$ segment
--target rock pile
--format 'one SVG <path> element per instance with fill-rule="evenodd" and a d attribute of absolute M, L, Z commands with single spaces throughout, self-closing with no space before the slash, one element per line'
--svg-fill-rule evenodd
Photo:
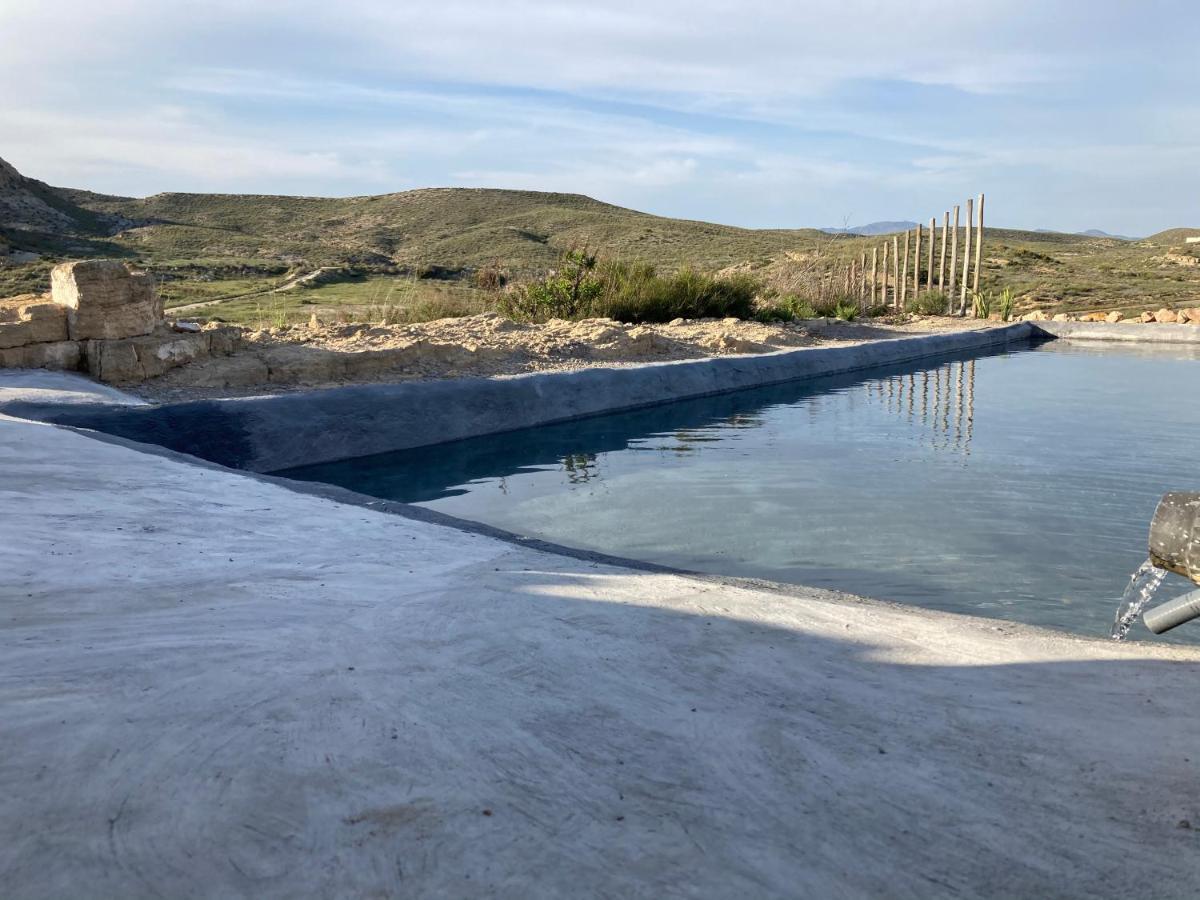
<path fill-rule="evenodd" d="M 52 272 L 50 295 L 24 295 L 0 300 L 0 367 L 85 370 L 100 380 L 112 383 L 134 382 L 153 377 L 193 360 L 233 353 L 240 344 L 240 329 L 213 327 L 179 334 L 164 321 L 162 304 L 149 275 L 132 271 L 124 262 L 110 260 L 87 260 L 58 265 Z"/>
<path fill-rule="evenodd" d="M 1119 311 L 1085 313 L 1081 314 L 1058 313 L 1052 316 L 1041 310 L 1035 310 L 1019 317 L 1017 321 L 1070 321 L 1120 323 L 1168 323 L 1200 325 L 1200 307 L 1176 309 L 1162 308 L 1155 312 L 1147 311 L 1137 315 L 1127 317 Z"/>

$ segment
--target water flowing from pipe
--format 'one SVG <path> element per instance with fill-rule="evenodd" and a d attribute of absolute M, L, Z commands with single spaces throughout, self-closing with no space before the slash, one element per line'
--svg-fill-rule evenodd
<path fill-rule="evenodd" d="M 1121 600 L 1110 636 L 1117 641 L 1124 640 L 1142 612 L 1151 601 L 1166 575 L 1166 571 L 1155 566 L 1149 557 L 1133 574 Z"/>

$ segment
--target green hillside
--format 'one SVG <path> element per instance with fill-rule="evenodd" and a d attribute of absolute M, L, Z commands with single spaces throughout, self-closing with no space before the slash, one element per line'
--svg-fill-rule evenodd
<path fill-rule="evenodd" d="M 38 261 L 0 265 L 0 294 L 43 289 L 53 262 L 91 254 L 128 258 L 158 275 L 169 306 L 220 302 L 203 312 L 244 320 L 262 312 L 265 294 L 274 315 L 301 313 L 304 307 L 371 306 L 401 296 L 413 302 L 432 294 L 464 298 L 469 307 L 487 303 L 473 285 L 480 270 L 499 270 L 511 284 L 551 269 L 564 249 L 584 243 L 608 257 L 652 263 L 664 270 L 689 265 L 712 271 L 735 266 L 782 290 L 815 267 L 836 269 L 885 242 L 883 237 L 830 236 L 814 229 L 749 229 L 656 216 L 607 204 L 581 195 L 485 189 L 427 189 L 370 197 L 337 198 L 169 193 L 136 199 L 47 186 L 8 169 L 12 175 L 0 189 L 0 209 L 62 211 L 52 230 L 0 220 L 0 241 L 42 255 Z M 1200 267 L 1188 264 L 1198 248 L 1183 241 L 1198 229 L 1173 229 L 1139 242 L 1047 232 L 988 229 L 984 252 L 983 289 L 1014 288 L 1024 307 L 1074 311 L 1200 305 Z M 271 291 L 323 266 L 322 278 L 276 294 Z"/>

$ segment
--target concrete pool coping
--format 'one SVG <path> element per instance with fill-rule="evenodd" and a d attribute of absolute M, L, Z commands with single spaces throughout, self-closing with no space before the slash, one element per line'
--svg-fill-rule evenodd
<path fill-rule="evenodd" d="M 66 405 L 25 400 L 0 403 L 0 413 L 93 429 L 163 446 L 248 471 L 265 472 L 447 442 L 775 384 L 985 350 L 1036 338 L 1034 326 L 1022 324 L 872 341 L 848 346 L 807 348 L 756 355 L 743 355 L 489 378 L 478 377 L 349 386 L 259 397 L 192 401 L 140 407 L 122 407 L 99 403 Z"/>
<path fill-rule="evenodd" d="M 248 471 L 268 472 L 448 442 L 753 388 L 982 351 L 1038 339 L 1200 345 L 1200 327 L 1184 325 L 1036 322 L 871 341 L 849 346 L 804 348 L 757 355 L 742 355 L 487 378 L 479 377 L 357 385 L 257 397 L 120 406 L 100 399 L 70 404 L 29 396 L 0 403 L 0 413 L 92 429 L 166 447 Z"/>
<path fill-rule="evenodd" d="M 65 896 L 86 889 L 109 896 L 483 895 L 540 896 L 1128 896 L 1153 885 L 1156 897 L 1190 896 L 1200 878 L 1195 832 L 1179 823 L 1200 821 L 1196 758 L 1200 724 L 1192 712 L 1200 649 L 1118 644 L 804 588 L 614 566 L 393 514 L 399 507 L 339 490 L 238 472 L 155 447 L 0 416 L 1 557 L 9 575 L 0 587 L 0 708 L 7 751 L 0 763 L 0 879 L 11 897 Z"/>

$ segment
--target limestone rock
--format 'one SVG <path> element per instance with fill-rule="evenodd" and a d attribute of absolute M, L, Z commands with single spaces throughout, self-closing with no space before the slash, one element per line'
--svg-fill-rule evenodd
<path fill-rule="evenodd" d="M 238 333 L 234 328 L 217 328 L 196 333 L 182 334 L 164 328 L 152 334 L 131 338 L 87 341 L 85 345 L 85 359 L 87 371 L 100 381 L 116 384 L 133 383 L 160 376 L 175 368 L 214 356 L 230 355 L 240 344 L 240 340 L 230 337 L 229 332 Z"/>
<path fill-rule="evenodd" d="M 1156 322 L 1165 323 L 1175 323 L 1179 321 L 1179 317 L 1174 311 L 1167 308 L 1162 308 L 1154 313 L 1154 318 Z"/>
<path fill-rule="evenodd" d="M 0 350 L 0 368 L 40 368 L 62 370 L 79 370 L 82 356 L 80 343 L 70 341 L 56 341 L 54 342 L 29 344 L 24 346 Z"/>
<path fill-rule="evenodd" d="M 1022 316 L 1022 321 L 1045 321 L 1050 318 L 1043 310 L 1035 310 Z"/>
<path fill-rule="evenodd" d="M 8 349 L 36 343 L 42 343 L 68 340 L 66 311 L 39 295 L 21 295 L 0 302 L 0 349 Z"/>
<path fill-rule="evenodd" d="M 1121 312 L 1115 310 L 1110 312 L 1104 317 L 1104 321 L 1111 323 L 1117 323 L 1121 321 L 1123 317 Z"/>
<path fill-rule="evenodd" d="M 1194 307 L 1178 310 L 1177 311 L 1181 321 L 1193 324 L 1200 324 L 1200 307 Z"/>
<path fill-rule="evenodd" d="M 1156 321 L 1155 314 L 1147 311 L 1142 313 L 1137 320 L 1142 323 L 1152 323 Z"/>
<path fill-rule="evenodd" d="M 133 337 L 151 333 L 162 319 L 162 304 L 149 275 L 132 272 L 125 263 L 114 260 L 85 260 L 58 265 L 51 272 L 52 297 L 54 302 L 66 308 L 69 334 L 72 340 L 99 339 L 106 340 Z"/>
<path fill-rule="evenodd" d="M 1053 315 L 1052 321 L 1059 322 L 1063 322 L 1072 321 L 1072 317 L 1065 313 L 1058 313 Z"/>

